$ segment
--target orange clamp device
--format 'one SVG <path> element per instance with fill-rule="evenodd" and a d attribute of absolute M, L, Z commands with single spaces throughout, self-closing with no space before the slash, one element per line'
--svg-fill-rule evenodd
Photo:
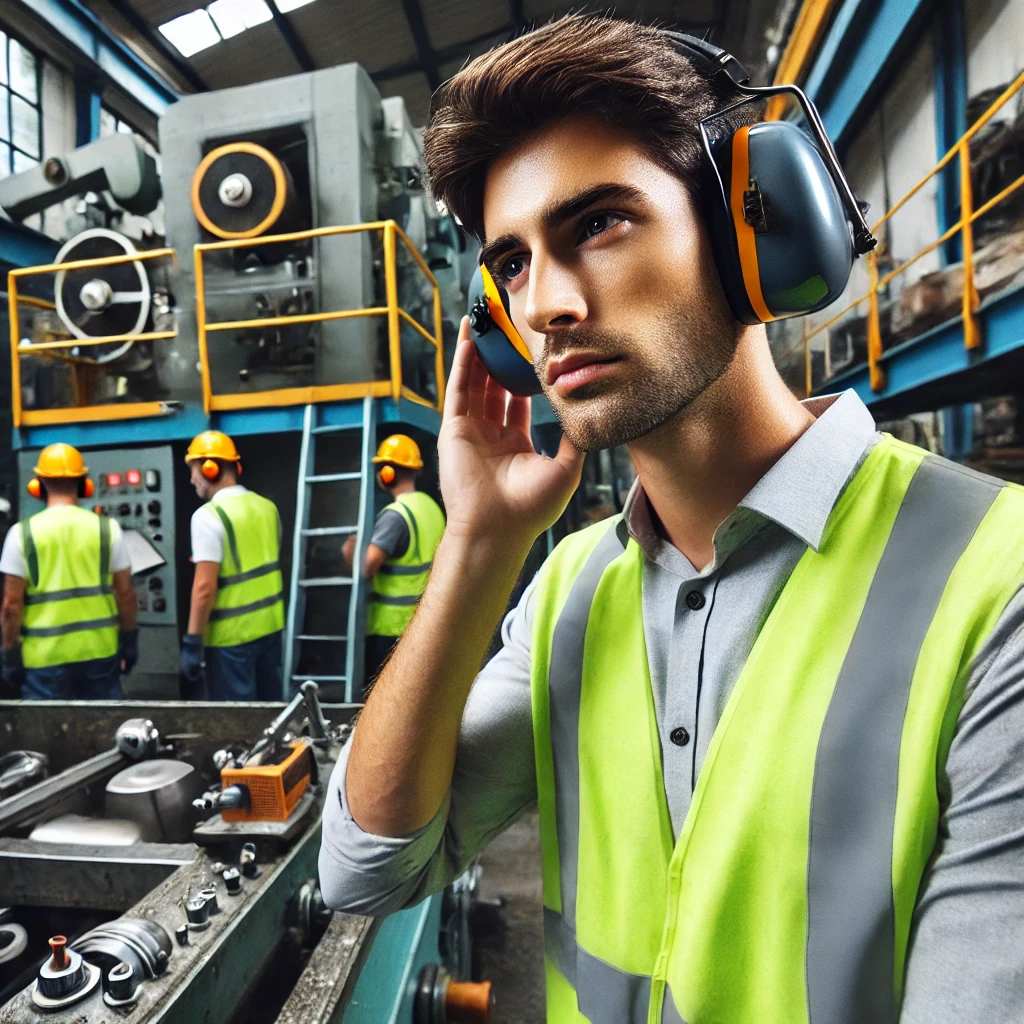
<path fill-rule="evenodd" d="M 310 744 L 303 740 L 290 745 L 290 751 L 280 763 L 274 764 L 245 765 L 241 768 L 225 767 L 220 774 L 223 788 L 236 785 L 246 787 L 249 794 L 249 808 L 223 809 L 220 813 L 226 822 L 267 821 L 287 821 L 309 784 L 313 768 Z"/>

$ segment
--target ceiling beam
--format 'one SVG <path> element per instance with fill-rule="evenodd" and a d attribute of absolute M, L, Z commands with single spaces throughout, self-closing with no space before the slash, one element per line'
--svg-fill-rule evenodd
<path fill-rule="evenodd" d="M 419 59 L 419 65 L 426 77 L 432 91 L 437 89 L 440 84 L 440 77 L 437 56 L 433 50 L 430 43 L 423 14 L 418 0 L 402 0 L 402 4 L 411 33 L 416 46 Z"/>
<path fill-rule="evenodd" d="M 453 59 L 466 57 L 473 48 L 481 43 L 488 42 L 502 36 L 511 37 L 515 31 L 511 25 L 505 25 L 478 35 L 454 45 L 433 52 L 436 63 L 439 66 Z M 378 83 L 422 71 L 423 67 L 419 61 L 408 61 L 386 67 L 371 73 L 371 79 Z"/>
<path fill-rule="evenodd" d="M 514 32 L 518 33 L 523 31 L 527 25 L 524 9 L 524 0 L 508 0 L 508 6 L 510 19 Z"/>
<path fill-rule="evenodd" d="M 289 20 L 279 9 L 275 0 L 265 0 L 271 13 L 275 25 L 302 71 L 308 72 L 316 70 L 316 65 L 309 52 Z"/>
<path fill-rule="evenodd" d="M 154 29 L 135 9 L 129 0 L 107 0 L 108 5 L 129 24 L 159 55 L 163 59 L 169 62 L 176 72 L 198 92 L 209 92 L 209 86 L 190 63 L 165 38 L 159 31 Z"/>

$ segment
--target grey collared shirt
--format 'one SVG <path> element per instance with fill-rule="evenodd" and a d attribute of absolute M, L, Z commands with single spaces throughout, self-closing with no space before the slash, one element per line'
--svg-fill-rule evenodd
<path fill-rule="evenodd" d="M 699 571 L 656 530 L 643 490 L 635 487 L 624 514 L 628 531 L 644 551 L 642 608 L 651 679 L 662 750 L 666 796 L 675 833 L 679 834 L 709 742 L 758 633 L 806 547 L 816 549 L 834 504 L 878 438 L 871 415 L 852 391 L 837 398 L 811 400 L 807 405 L 817 419 L 763 477 L 715 532 L 713 561 Z M 1024 594 L 1016 595 L 975 662 L 953 744 L 938 782 L 943 810 L 936 853 L 923 882 L 912 933 L 901 1022 L 1024 1020 L 1024 757 Z M 536 800 L 530 696 L 533 585 L 503 623 L 504 647 L 477 677 L 466 704 L 452 789 L 434 820 L 409 838 L 393 839 L 368 835 L 352 819 L 345 800 L 346 749 L 333 773 L 325 812 L 320 867 L 321 885 L 329 904 L 358 913 L 380 913 L 416 902 L 454 879 L 484 846 Z"/>

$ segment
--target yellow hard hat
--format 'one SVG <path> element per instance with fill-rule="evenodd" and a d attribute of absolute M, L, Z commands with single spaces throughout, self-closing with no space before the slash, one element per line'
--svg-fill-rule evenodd
<path fill-rule="evenodd" d="M 217 459 L 232 462 L 240 461 L 240 456 L 231 438 L 222 432 L 214 430 L 207 430 L 196 436 L 190 444 L 185 456 L 185 460 L 187 464 L 200 459 Z"/>
<path fill-rule="evenodd" d="M 34 468 L 34 472 L 38 477 L 49 478 L 79 478 L 84 476 L 88 473 L 88 469 L 85 465 L 81 453 L 74 447 L 65 443 L 55 443 L 44 448 L 39 455 L 37 464 Z"/>
<path fill-rule="evenodd" d="M 423 463 L 420 450 L 415 441 L 406 435 L 400 434 L 394 434 L 385 439 L 378 448 L 377 455 L 371 460 L 375 463 L 388 463 L 410 469 L 419 470 L 423 468 Z"/>

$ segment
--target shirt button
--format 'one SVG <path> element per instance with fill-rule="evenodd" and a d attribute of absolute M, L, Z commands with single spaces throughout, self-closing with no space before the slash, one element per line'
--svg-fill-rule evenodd
<path fill-rule="evenodd" d="M 674 744 L 681 747 L 687 745 L 690 739 L 690 735 L 686 729 L 682 727 L 676 727 L 670 734 L 670 741 Z"/>
<path fill-rule="evenodd" d="M 704 607 L 706 600 L 703 594 L 699 591 L 693 590 L 686 595 L 685 602 L 688 608 L 694 611 L 699 610 Z"/>

